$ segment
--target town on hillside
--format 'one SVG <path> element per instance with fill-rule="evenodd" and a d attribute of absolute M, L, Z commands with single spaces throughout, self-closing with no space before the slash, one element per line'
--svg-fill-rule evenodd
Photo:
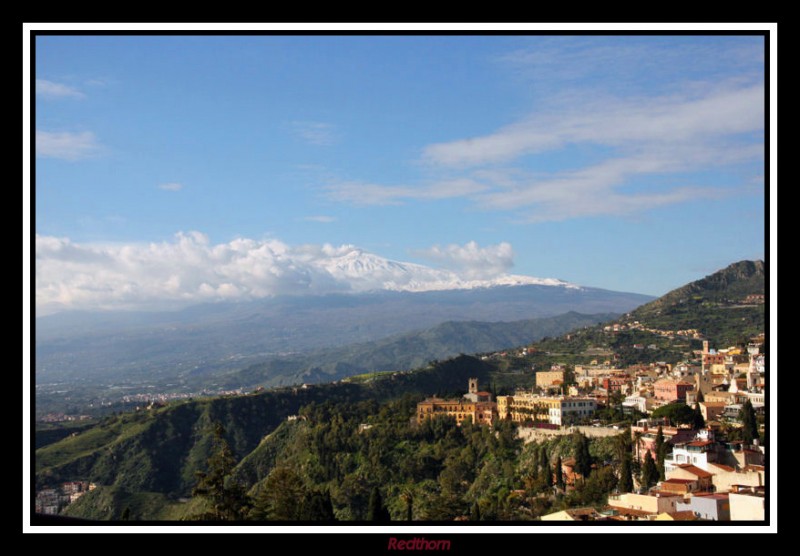
<path fill-rule="evenodd" d="M 759 426 L 765 411 L 765 355 L 760 352 L 761 336 L 744 348 L 711 349 L 706 339 L 695 353 L 696 360 L 675 364 L 659 363 L 616 368 L 607 361 L 590 365 L 575 365 L 570 383 L 565 365 L 553 364 L 550 370 L 535 372 L 535 388 L 493 398 L 489 391 L 480 391 L 477 377 L 469 379 L 464 397 L 447 399 L 431 397 L 417 404 L 415 423 L 439 417 L 450 417 L 460 425 L 467 422 L 489 427 L 505 419 L 521 425 L 516 431 L 527 443 L 561 435 L 577 434 L 593 439 L 629 433 L 633 460 L 619 473 L 631 475 L 619 478 L 615 492 L 609 495 L 605 507 L 569 508 L 541 516 L 540 520 L 583 521 L 761 521 L 765 519 L 766 452 Z M 576 464 L 576 458 L 558 459 L 550 482 L 568 492 L 585 479 Z M 617 402 L 630 425 L 604 424 L 596 416 Z"/>

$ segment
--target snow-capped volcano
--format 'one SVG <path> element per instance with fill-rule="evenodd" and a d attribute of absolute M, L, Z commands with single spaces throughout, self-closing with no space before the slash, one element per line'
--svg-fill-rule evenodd
<path fill-rule="evenodd" d="M 313 262 L 316 268 L 328 274 L 338 282 L 349 284 L 353 291 L 382 290 L 415 292 L 483 288 L 500 286 L 540 285 L 573 288 L 580 288 L 580 286 L 557 279 L 505 274 L 489 279 L 471 279 L 462 277 L 452 271 L 433 268 L 419 264 L 394 261 L 354 248 L 343 255 Z"/>

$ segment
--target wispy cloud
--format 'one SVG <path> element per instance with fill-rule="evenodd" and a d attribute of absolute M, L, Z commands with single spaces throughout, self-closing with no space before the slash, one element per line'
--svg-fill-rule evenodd
<path fill-rule="evenodd" d="M 337 219 L 336 217 L 323 215 L 317 215 L 313 216 L 307 216 L 302 219 L 305 221 L 321 223 L 331 223 L 336 221 Z"/>
<path fill-rule="evenodd" d="M 158 187 L 163 190 L 176 192 L 181 190 L 185 187 L 183 184 L 175 182 L 168 183 L 164 183 L 159 185 Z"/>
<path fill-rule="evenodd" d="M 291 123 L 292 133 L 307 143 L 316 146 L 330 146 L 334 144 L 338 141 L 338 133 L 333 125 L 325 122 L 309 121 L 295 121 Z"/>
<path fill-rule="evenodd" d="M 727 188 L 705 186 L 691 178 L 692 172 L 749 163 L 763 158 L 764 87 L 759 84 L 729 84 L 658 97 L 582 99 L 580 103 L 537 112 L 487 135 L 429 145 L 422 150 L 422 158 L 431 172 L 446 172 L 452 177 L 413 187 L 351 182 L 328 187 L 330 198 L 359 205 L 395 205 L 410 200 L 427 200 L 464 197 L 482 209 L 515 212 L 523 221 L 536 222 L 595 216 L 619 216 L 699 199 L 717 198 L 732 192 L 742 193 L 742 184 L 733 183 Z M 569 149 L 580 154 L 571 157 L 573 168 L 553 171 L 548 156 L 564 157 Z M 675 185 L 653 188 L 653 179 L 661 180 L 673 175 Z"/>
<path fill-rule="evenodd" d="M 71 86 L 42 79 L 36 79 L 36 94 L 44 98 L 49 99 L 68 98 L 83 99 L 86 95 L 77 89 Z"/>
<path fill-rule="evenodd" d="M 743 41 L 741 37 L 730 39 L 722 37 L 687 41 L 682 37 L 618 37 L 612 41 L 605 37 L 531 37 L 529 46 L 506 53 L 496 58 L 499 64 L 518 73 L 525 78 L 527 86 L 539 91 L 563 93 L 573 87 L 590 87 L 595 90 L 623 93 L 641 93 L 656 84 L 662 89 L 675 91 L 684 90 L 693 81 L 698 82 L 719 81 L 734 76 L 752 77 L 763 72 L 764 54 L 763 39 L 754 36 L 751 41 Z M 645 80 L 641 79 L 642 74 L 649 77 Z"/>
<path fill-rule="evenodd" d="M 588 144 L 620 148 L 638 149 L 690 142 L 702 144 L 710 140 L 720 141 L 733 135 L 763 130 L 764 117 L 764 86 L 754 86 L 714 92 L 698 98 L 672 96 L 668 97 L 593 102 L 557 113 L 537 113 L 522 121 L 503 128 L 490 135 L 430 145 L 424 149 L 423 158 L 432 164 L 465 167 L 505 162 L 523 156 L 554 150 L 572 144 Z"/>
<path fill-rule="evenodd" d="M 88 158 L 97 155 L 101 148 L 93 133 L 88 131 L 80 132 L 52 132 L 36 130 L 36 156 L 46 158 L 53 158 L 72 161 Z"/>

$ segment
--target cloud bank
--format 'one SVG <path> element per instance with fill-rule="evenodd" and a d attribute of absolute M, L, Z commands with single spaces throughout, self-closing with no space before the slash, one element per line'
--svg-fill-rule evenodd
<path fill-rule="evenodd" d="M 505 274 L 513 264 L 513 253 L 510 243 L 481 247 L 472 241 L 462 246 L 433 247 L 423 253 L 449 269 L 442 270 L 410 263 L 392 261 L 364 251 L 352 245 L 312 245 L 290 246 L 278 240 L 236 239 L 228 243 L 214 244 L 201 232 L 177 233 L 173 241 L 147 244 L 103 245 L 75 243 L 66 238 L 36 235 L 36 303 L 38 315 L 69 309 L 155 309 L 174 308 L 194 303 L 222 300 L 243 300 L 285 294 L 317 294 L 379 290 L 418 291 L 483 287 L 499 284 L 566 284 L 560 281 Z"/>

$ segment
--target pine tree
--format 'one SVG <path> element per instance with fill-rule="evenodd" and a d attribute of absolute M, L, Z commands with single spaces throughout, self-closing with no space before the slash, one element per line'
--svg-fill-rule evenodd
<path fill-rule="evenodd" d="M 249 515 L 250 519 L 261 521 L 267 520 L 284 521 L 293 521 L 305 519 L 307 507 L 304 501 L 310 502 L 312 496 L 307 489 L 301 476 L 292 468 L 284 466 L 273 468 L 262 485 L 258 494 L 255 499 L 252 510 Z"/>
<path fill-rule="evenodd" d="M 192 492 L 193 496 L 198 496 L 206 499 L 210 504 L 210 510 L 195 517 L 196 519 L 233 521 L 244 519 L 250 505 L 250 500 L 243 486 L 231 477 L 236 461 L 230 448 L 224 437 L 224 430 L 221 424 L 216 424 L 214 429 L 213 452 L 208 461 L 208 472 L 197 471 L 198 481 Z"/>
<path fill-rule="evenodd" d="M 367 521 L 384 522 L 390 522 L 391 518 L 387 508 L 384 506 L 380 492 L 377 486 L 373 488 L 370 496 L 367 517 Z"/>

